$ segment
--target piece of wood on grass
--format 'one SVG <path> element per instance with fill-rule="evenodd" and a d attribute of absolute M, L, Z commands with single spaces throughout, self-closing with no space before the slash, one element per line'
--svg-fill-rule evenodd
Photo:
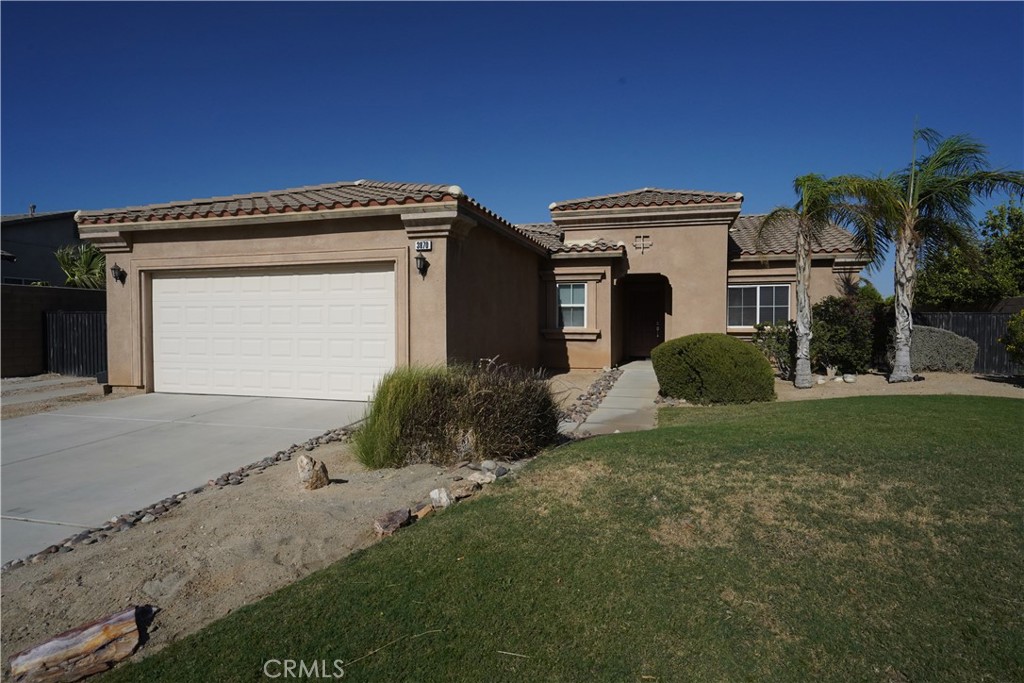
<path fill-rule="evenodd" d="M 144 618 L 143 611 L 148 615 L 152 609 L 147 607 L 132 607 L 123 611 L 97 620 L 62 633 L 39 645 L 13 655 L 9 661 L 12 680 L 18 683 L 71 683 L 91 675 L 105 671 L 134 652 L 141 639 L 140 619 Z"/>

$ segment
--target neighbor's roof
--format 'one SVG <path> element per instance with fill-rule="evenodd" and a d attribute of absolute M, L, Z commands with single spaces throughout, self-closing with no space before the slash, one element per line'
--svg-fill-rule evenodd
<path fill-rule="evenodd" d="M 430 203 L 457 199 L 463 195 L 461 187 L 450 185 L 384 182 L 367 180 L 360 180 L 352 182 L 341 182 L 279 190 L 103 210 L 79 212 L 77 221 L 82 224 L 106 224 L 174 220 L 315 211 L 345 208 Z"/>
<path fill-rule="evenodd" d="M 796 233 L 798 225 L 795 218 L 790 217 L 764 233 L 759 242 L 757 232 L 767 214 L 739 215 L 730 229 L 731 242 L 730 247 L 731 256 L 774 254 L 794 254 L 796 250 Z M 848 253 L 857 254 L 859 250 L 852 235 L 847 231 L 835 225 L 829 225 L 819 236 L 818 240 L 812 243 L 812 251 L 816 253 Z"/>
<path fill-rule="evenodd" d="M 679 205 L 709 203 L 742 202 L 742 193 L 722 193 L 691 190 L 678 190 L 651 188 L 642 188 L 635 190 L 618 193 L 557 202 L 549 206 L 550 211 L 562 211 L 592 209 Z"/>
<path fill-rule="evenodd" d="M 18 222 L 25 222 L 46 219 L 50 219 L 66 215 L 69 216 L 76 214 L 74 210 L 64 211 L 55 211 L 5 215 L 0 218 L 0 222 L 6 224 Z"/>

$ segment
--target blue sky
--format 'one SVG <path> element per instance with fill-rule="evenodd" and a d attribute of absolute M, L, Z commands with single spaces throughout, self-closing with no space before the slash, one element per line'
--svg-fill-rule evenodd
<path fill-rule="evenodd" d="M 745 193 L 744 212 L 756 213 L 793 200 L 792 178 L 803 173 L 887 173 L 908 163 L 914 119 L 945 134 L 967 132 L 988 144 L 994 166 L 1024 168 L 1024 3 L 523 3 L 505 4 L 295 3 L 4 3 L 0 4 L 2 213 L 85 208 L 95 209 L 365 178 L 459 184 L 472 196 L 514 223 L 547 220 L 549 202 L 648 186 Z M 889 265 L 871 278 L 885 293 L 892 292 Z"/>

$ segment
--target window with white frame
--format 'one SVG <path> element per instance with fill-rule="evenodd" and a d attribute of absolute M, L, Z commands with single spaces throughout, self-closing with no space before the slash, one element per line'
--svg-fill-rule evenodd
<path fill-rule="evenodd" d="M 586 328 L 586 283 L 557 283 L 556 287 L 557 291 L 558 323 L 558 328 Z"/>
<path fill-rule="evenodd" d="M 772 324 L 789 320 L 789 285 L 736 285 L 728 287 L 728 323 L 729 327 L 753 326 L 759 323 Z"/>

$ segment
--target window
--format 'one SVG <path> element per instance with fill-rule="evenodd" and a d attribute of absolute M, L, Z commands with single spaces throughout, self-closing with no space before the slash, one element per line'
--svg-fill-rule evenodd
<path fill-rule="evenodd" d="M 744 285 L 728 287 L 728 326 L 753 326 L 758 323 L 769 323 L 784 322 L 789 319 L 789 285 Z"/>
<path fill-rule="evenodd" d="M 586 283 L 558 283 L 556 287 L 558 300 L 558 328 L 586 328 Z"/>

